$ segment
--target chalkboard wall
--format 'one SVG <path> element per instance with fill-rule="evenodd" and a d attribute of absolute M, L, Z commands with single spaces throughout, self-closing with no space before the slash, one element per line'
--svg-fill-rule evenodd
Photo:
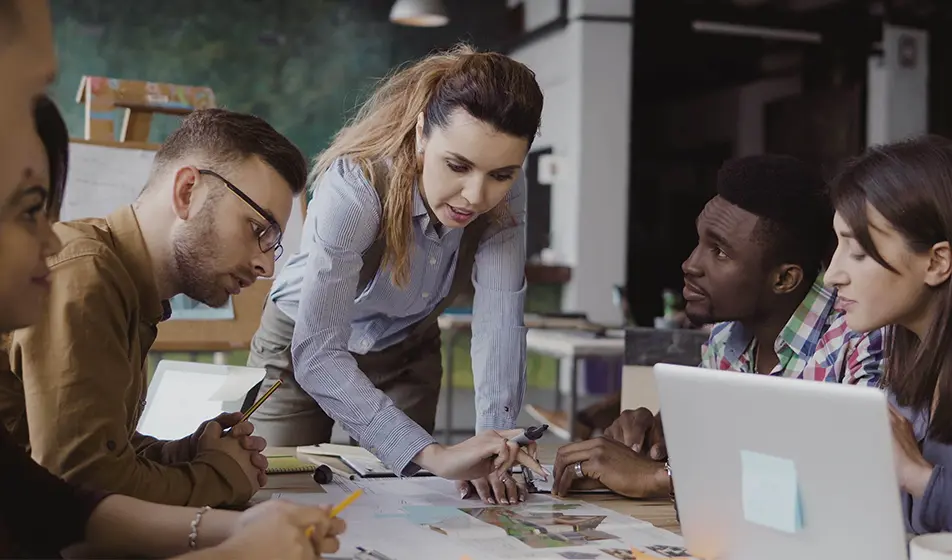
<path fill-rule="evenodd" d="M 84 74 L 212 87 L 219 106 L 260 115 L 292 140 L 309 158 L 321 151 L 374 84 L 396 66 L 462 40 L 482 50 L 500 50 L 512 37 L 505 0 L 444 0 L 452 22 L 447 27 L 431 29 L 401 27 L 388 22 L 390 0 L 51 0 L 60 71 L 51 93 L 65 115 L 72 136 L 83 136 L 83 107 L 75 101 L 80 78 Z M 527 311 L 551 311 L 559 308 L 559 285 L 532 286 L 526 306 Z M 530 355 L 528 366 L 530 386 L 552 386 L 557 363 L 551 359 Z M 461 337 L 454 349 L 443 348 L 456 354 L 454 377 L 458 387 L 473 386 L 467 337 Z M 178 118 L 158 116 L 153 122 L 151 141 L 161 141 L 177 126 Z M 244 364 L 244 352 L 230 355 L 231 363 Z M 211 361 L 211 355 L 186 356 L 178 358 Z"/>
<path fill-rule="evenodd" d="M 396 26 L 387 20 L 392 0 L 51 0 L 61 72 L 51 92 L 65 115 L 72 136 L 83 135 L 83 109 L 75 100 L 80 78 L 85 74 L 213 87 L 219 106 L 260 115 L 293 140 L 310 157 L 322 149 L 376 81 L 398 65 L 464 39 L 481 49 L 499 49 L 508 36 L 505 0 L 444 0 L 452 21 L 447 27 L 430 29 Z M 176 126 L 176 117 L 158 117 L 152 125 L 152 141 L 160 141 Z"/>

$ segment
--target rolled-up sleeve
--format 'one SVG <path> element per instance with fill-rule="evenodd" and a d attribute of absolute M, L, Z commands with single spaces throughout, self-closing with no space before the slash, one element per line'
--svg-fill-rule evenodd
<path fill-rule="evenodd" d="M 520 173 L 507 197 L 508 210 L 512 220 L 508 223 L 490 226 L 476 253 L 473 275 L 474 294 L 471 354 L 476 392 L 477 432 L 493 429 L 505 429 L 514 427 L 523 402 L 526 384 L 526 329 L 524 325 L 524 306 L 526 290 L 525 270 L 526 256 L 525 222 L 527 193 L 524 173 Z"/>
<path fill-rule="evenodd" d="M 358 166 L 339 159 L 323 176 L 309 205 L 316 214 L 312 224 L 316 231 L 304 233 L 313 236 L 315 241 L 309 254 L 291 347 L 295 378 L 304 390 L 336 421 L 340 423 L 363 447 L 369 449 L 397 474 L 411 475 L 419 468 L 411 460 L 427 446 L 436 442 L 430 434 L 406 415 L 361 372 L 348 349 L 355 298 L 363 254 L 376 237 L 381 211 L 380 201 Z"/>

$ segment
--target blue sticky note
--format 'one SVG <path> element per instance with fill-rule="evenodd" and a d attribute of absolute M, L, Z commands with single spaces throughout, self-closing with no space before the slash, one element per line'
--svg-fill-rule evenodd
<path fill-rule="evenodd" d="M 803 528 L 803 512 L 795 464 L 792 460 L 751 451 L 741 450 L 742 502 L 744 518 L 749 522 L 792 534 Z"/>
<path fill-rule="evenodd" d="M 441 506 L 404 506 L 405 516 L 410 522 L 420 525 L 430 525 L 437 524 L 455 517 L 460 517 L 469 518 L 468 514 L 455 507 Z"/>

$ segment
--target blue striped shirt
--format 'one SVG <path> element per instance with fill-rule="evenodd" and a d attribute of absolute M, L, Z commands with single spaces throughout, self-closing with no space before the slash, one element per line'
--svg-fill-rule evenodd
<path fill-rule="evenodd" d="M 405 339 L 414 325 L 427 315 L 450 290 L 463 229 L 444 228 L 441 236 L 431 222 L 418 189 L 414 191 L 410 278 L 405 289 L 392 284 L 390 266 L 383 266 L 361 294 L 356 294 L 363 254 L 375 239 L 381 218 L 381 204 L 377 193 L 356 164 L 339 159 L 321 178 L 305 219 L 301 251 L 291 257 L 274 282 L 271 297 L 279 308 L 296 321 L 291 348 L 296 381 L 312 397 L 364 447 L 369 449 L 396 473 L 409 474 L 416 470 L 411 458 L 436 440 L 407 416 L 360 371 L 350 351 L 359 354 L 383 349 Z M 513 428 L 524 398 L 526 341 L 523 314 L 525 294 L 525 236 L 526 182 L 521 172 L 506 198 L 515 225 L 488 227 L 476 253 L 472 280 L 474 286 L 472 356 L 476 393 L 477 431 Z"/>

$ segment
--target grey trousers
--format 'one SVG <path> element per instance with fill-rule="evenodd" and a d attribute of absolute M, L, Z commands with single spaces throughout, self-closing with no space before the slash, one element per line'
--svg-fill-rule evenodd
<path fill-rule="evenodd" d="M 257 395 L 264 394 L 279 378 L 283 383 L 251 417 L 256 433 L 267 439 L 269 446 L 296 446 L 329 442 L 334 422 L 310 395 L 303 390 L 294 377 L 290 346 L 295 322 L 284 313 L 269 299 L 266 304 L 259 328 L 252 340 L 247 366 L 265 368 L 266 375 Z M 430 433 L 434 430 L 436 412 L 442 379 L 439 327 L 435 323 L 419 338 L 404 341 L 381 351 L 363 355 L 353 354 L 361 371 L 409 417 Z"/>

